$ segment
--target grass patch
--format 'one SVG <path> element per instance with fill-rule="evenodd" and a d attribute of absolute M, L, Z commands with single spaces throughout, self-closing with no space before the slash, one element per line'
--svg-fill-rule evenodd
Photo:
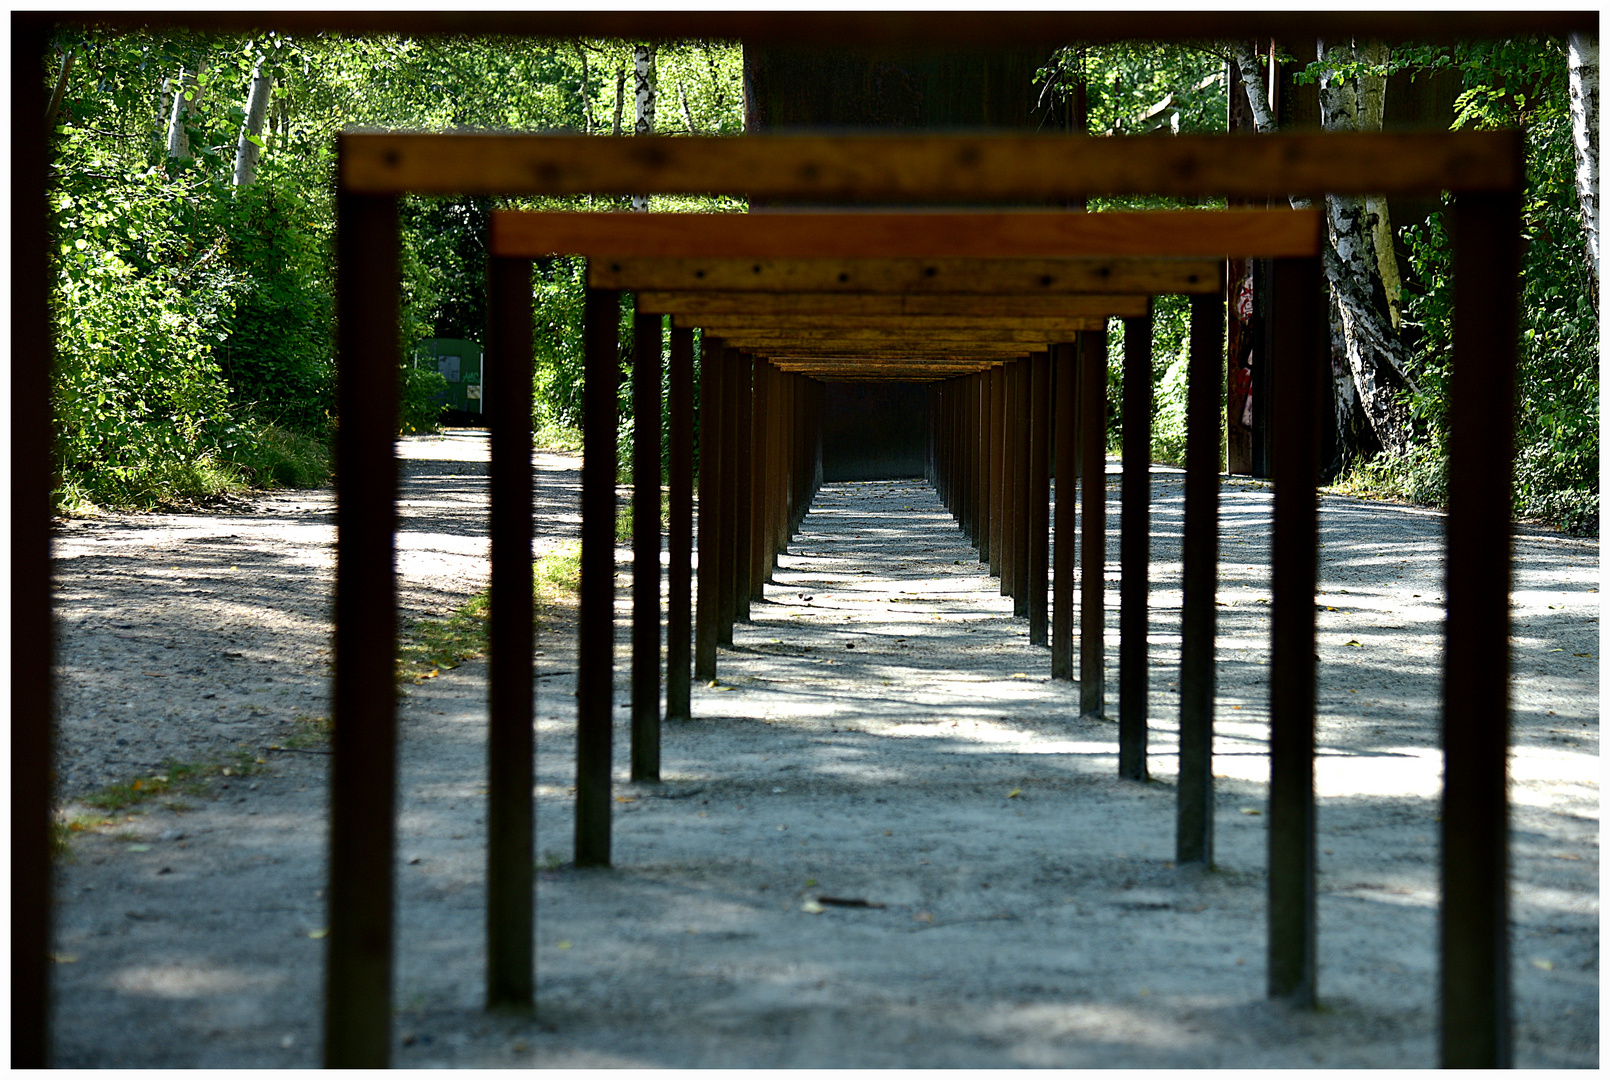
<path fill-rule="evenodd" d="M 267 762 L 249 750 L 239 750 L 226 762 L 208 762 L 186 763 L 168 761 L 158 772 L 110 785 L 78 801 L 90 807 L 113 813 L 174 794 L 204 795 L 208 792 L 211 780 L 218 777 L 249 776 L 261 772 Z"/>
<path fill-rule="evenodd" d="M 581 431 L 573 426 L 553 422 L 544 418 L 535 427 L 533 433 L 533 443 L 536 448 L 564 452 L 578 452 L 582 449 L 583 441 Z"/>
<path fill-rule="evenodd" d="M 628 505 L 617 510 L 615 526 L 615 534 L 618 542 L 630 542 L 634 535 L 633 512 L 632 507 Z M 669 521 L 669 491 L 662 487 L 660 494 L 659 522 L 663 533 Z"/>
<path fill-rule="evenodd" d="M 239 471 L 240 481 L 254 488 L 316 488 L 328 483 L 332 472 L 332 461 L 329 447 L 323 440 L 270 423 L 253 423 L 238 429 L 238 436 L 225 448 L 225 459 Z"/>
<path fill-rule="evenodd" d="M 471 598 L 445 618 L 428 618 L 417 621 L 404 633 L 398 647 L 398 679 L 417 685 L 484 653 L 487 645 L 487 622 L 489 611 L 489 591 L 483 591 Z"/>
<path fill-rule="evenodd" d="M 579 588 L 581 550 L 579 541 L 569 541 L 537 559 L 534 565 L 534 600 L 540 612 L 545 607 L 574 605 Z"/>
<path fill-rule="evenodd" d="M 333 732 L 333 723 L 329 718 L 298 715 L 293 718 L 292 722 L 296 729 L 291 735 L 279 743 L 280 747 L 292 749 L 318 749 L 328 746 Z"/>

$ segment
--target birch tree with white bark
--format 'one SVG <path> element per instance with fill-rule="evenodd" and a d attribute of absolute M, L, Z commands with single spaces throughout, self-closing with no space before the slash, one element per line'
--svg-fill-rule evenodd
<path fill-rule="evenodd" d="M 636 112 L 634 128 L 634 135 L 651 135 L 654 130 L 657 90 L 656 65 L 656 49 L 654 45 L 637 45 L 634 51 L 634 81 Z M 651 202 L 647 195 L 634 195 L 632 199 L 633 211 L 647 211 Z"/>
<path fill-rule="evenodd" d="M 1599 131 L 1599 72 L 1597 36 L 1575 33 L 1568 38 L 1569 104 L 1576 166 L 1575 185 L 1582 218 L 1587 259 L 1596 303 L 1599 284 L 1599 176 L 1597 151 Z"/>
<path fill-rule="evenodd" d="M 265 60 L 260 56 L 253 70 L 242 129 L 238 138 L 232 176 L 233 186 L 247 186 L 255 179 L 258 160 L 263 143 L 262 135 L 268 110 L 273 78 L 265 69 Z"/>

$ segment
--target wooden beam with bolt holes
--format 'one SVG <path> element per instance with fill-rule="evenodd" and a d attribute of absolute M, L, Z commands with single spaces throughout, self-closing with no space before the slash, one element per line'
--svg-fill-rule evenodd
<path fill-rule="evenodd" d="M 1214 257 L 1309 257 L 1317 254 L 1323 233 L 1323 218 L 1317 210 L 1274 209 L 1119 211 L 1092 213 L 1040 209 L 999 212 L 952 212 L 632 213 L 494 212 L 490 221 L 489 248 L 494 257 L 580 255 L 603 260 L 619 257 L 773 258 L 919 258 Z"/>
<path fill-rule="evenodd" d="M 1139 317 L 1149 310 L 1147 296 L 1057 294 L 1053 295 L 855 295 L 811 293 L 705 292 L 640 291 L 636 295 L 638 310 L 670 314 L 693 325 L 705 325 L 720 316 L 764 316 L 843 320 L 874 317 L 1017 318 L 1034 318 Z"/>
<path fill-rule="evenodd" d="M 1431 131 L 1392 133 L 1279 133 L 1250 138 L 1225 134 L 1168 137 L 992 134 L 984 135 L 767 135 L 763 137 L 662 136 L 610 139 L 574 135 L 450 134 L 343 132 L 338 177 L 342 191 L 365 194 L 724 194 L 792 201 L 929 203 L 955 199 L 1045 201 L 1141 192 L 1163 196 L 1193 196 L 1208 192 L 1231 198 L 1284 198 L 1294 195 L 1514 190 L 1524 181 L 1508 132 Z"/>
<path fill-rule="evenodd" d="M 1204 258 L 1096 258 L 782 259 L 613 258 L 589 261 L 588 278 L 590 287 L 638 291 L 748 290 L 779 293 L 928 294 L 1063 296 L 1073 294 L 1161 295 L 1220 292 L 1223 261 Z"/>

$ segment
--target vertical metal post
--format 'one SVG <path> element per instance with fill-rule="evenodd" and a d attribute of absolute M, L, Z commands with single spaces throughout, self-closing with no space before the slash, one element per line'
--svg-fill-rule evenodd
<path fill-rule="evenodd" d="M 337 513 L 332 752 L 324 1064 L 336 1068 L 386 1068 L 390 1053 L 396 763 L 396 591 L 394 569 L 397 469 L 394 447 L 397 413 L 399 250 L 396 198 L 337 194 L 338 408 L 336 491 Z"/>
<path fill-rule="evenodd" d="M 989 574 L 1004 579 L 1003 568 L 1006 527 L 1005 498 L 1006 474 L 1004 468 L 1005 433 L 1007 426 L 1005 408 L 1005 385 L 1009 365 L 1001 364 L 992 367 L 989 374 L 991 426 L 990 437 L 990 501 Z"/>
<path fill-rule="evenodd" d="M 1149 525 L 1152 383 L 1152 318 L 1149 300 L 1145 316 L 1125 319 L 1123 391 L 1122 470 L 1120 555 L 1121 565 L 1119 672 L 1119 776 L 1125 779 L 1147 780 L 1149 585 Z"/>
<path fill-rule="evenodd" d="M 1268 883 L 1268 994 L 1307 1008 L 1315 1000 L 1315 806 L 1313 784 L 1315 705 L 1315 598 L 1318 568 L 1318 518 L 1317 495 L 1321 373 L 1329 371 L 1327 340 L 1320 332 L 1322 287 L 1318 259 L 1273 261 L 1274 353 L 1262 363 L 1278 366 L 1273 413 L 1279 452 L 1275 460 L 1275 495 L 1272 564 L 1270 769 Z"/>
<path fill-rule="evenodd" d="M 1003 392 L 1003 407 L 1004 427 L 1002 445 L 1002 549 L 1000 571 L 1000 596 L 1012 596 L 1016 578 L 1018 518 L 1017 509 L 1019 497 L 1017 484 L 1019 408 L 1020 401 L 1017 389 L 1022 364 L 1014 360 L 1006 365 Z"/>
<path fill-rule="evenodd" d="M 632 370 L 633 432 L 633 521 L 631 779 L 636 782 L 660 782 L 660 606 L 661 404 L 663 316 L 638 310 L 635 317 Z"/>
<path fill-rule="evenodd" d="M 1213 788 L 1211 775 L 1216 617 L 1215 605 L 1218 529 L 1220 370 L 1222 363 L 1223 296 L 1200 294 L 1191 296 L 1191 329 L 1187 395 L 1187 431 L 1181 658 L 1177 862 L 1213 864 Z"/>
<path fill-rule="evenodd" d="M 1049 551 L 1050 509 L 1049 498 L 1051 393 L 1050 388 L 1050 360 L 1048 352 L 1031 355 L 1029 366 L 1029 405 L 1030 443 L 1028 465 L 1028 515 L 1025 595 L 1029 625 L 1029 641 L 1031 645 L 1046 645 L 1048 636 L 1047 583 Z"/>
<path fill-rule="evenodd" d="M 53 627 L 50 550 L 52 468 L 51 376 L 54 353 L 51 337 L 48 186 L 49 152 L 44 120 L 47 104 L 43 67 L 53 22 L 48 15 L 14 12 L 11 17 L 11 242 L 12 258 L 10 338 L 13 358 L 28 357 L 37 382 L 28 391 L 11 393 L 10 597 L 11 811 L 11 1068 L 41 1069 L 50 1065 L 50 960 L 53 896 L 50 839 L 54 729 Z"/>
<path fill-rule="evenodd" d="M 1442 812 L 1441 1003 L 1441 1066 L 1502 1069 L 1512 1066 L 1509 927 L 1507 750 L 1509 737 L 1509 610 L 1517 286 L 1521 221 L 1519 193 L 1458 194 L 1453 217 L 1455 288 L 1453 382 L 1450 405 L 1443 736 L 1445 758 Z"/>
<path fill-rule="evenodd" d="M 978 439 L 974 450 L 977 464 L 978 486 L 978 512 L 980 518 L 977 533 L 977 545 L 980 563 L 987 566 L 990 559 L 990 540 L 994 519 L 992 509 L 991 434 L 990 387 L 994 368 L 989 368 L 979 373 L 976 378 L 977 420 Z"/>
<path fill-rule="evenodd" d="M 1077 480 L 1075 462 L 1078 446 L 1077 433 L 1078 357 L 1076 344 L 1060 343 L 1052 346 L 1051 357 L 1055 367 L 1053 384 L 1056 436 L 1054 555 L 1051 642 L 1051 679 L 1072 681 L 1073 603 Z"/>
<path fill-rule="evenodd" d="M 734 580 L 734 616 L 737 621 L 750 622 L 751 579 L 754 499 L 753 494 L 755 464 L 753 419 L 754 413 L 753 378 L 755 363 L 751 353 L 739 353 L 736 368 L 738 403 L 735 435 L 737 448 L 736 467 L 736 543 L 733 566 Z"/>
<path fill-rule="evenodd" d="M 488 371 L 483 374 L 490 390 L 490 548 L 489 654 L 487 1008 L 529 1011 L 534 1005 L 533 930 L 534 890 L 534 650 L 532 532 L 533 491 L 532 448 L 532 260 L 493 258 L 488 265 Z"/>
<path fill-rule="evenodd" d="M 739 386 L 737 352 L 729 347 L 723 347 L 716 356 L 709 357 L 721 366 L 721 400 L 719 437 L 720 441 L 719 542 L 717 564 L 718 592 L 718 644 L 732 646 L 736 606 L 735 560 L 737 549 L 738 470 Z"/>
<path fill-rule="evenodd" d="M 575 865 L 580 866 L 609 866 L 611 859 L 611 792 L 614 637 L 614 561 L 616 505 L 620 292 L 589 288 L 584 293 L 584 451 L 582 475 L 582 544 L 579 607 L 575 823 Z"/>
<path fill-rule="evenodd" d="M 763 601 L 768 558 L 767 529 L 767 494 L 771 483 L 770 460 L 769 454 L 771 394 L 770 363 L 757 357 L 754 363 L 753 403 L 750 429 L 752 445 L 750 537 L 750 558 L 745 590 L 750 602 Z"/>
<path fill-rule="evenodd" d="M 702 339 L 699 388 L 698 551 L 694 670 L 694 679 L 702 683 L 717 678 L 717 644 L 720 637 L 720 607 L 721 467 L 722 345 L 718 339 L 707 336 Z"/>
<path fill-rule="evenodd" d="M 669 443 L 668 595 L 666 605 L 667 638 L 666 659 L 666 720 L 682 721 L 691 720 L 690 685 L 692 601 L 693 453 L 694 410 L 693 389 L 693 330 L 673 327 L 670 334 Z"/>
<path fill-rule="evenodd" d="M 1032 363 L 1026 358 L 1018 364 L 1017 392 L 1014 407 L 1016 422 L 1016 444 L 1014 448 L 1014 488 L 1013 580 L 1012 589 L 1014 617 L 1027 618 L 1029 613 L 1029 599 L 1028 592 L 1031 543 L 1030 478 L 1030 463 L 1032 427 L 1030 394 Z"/>
<path fill-rule="evenodd" d="M 1105 331 L 1093 331 L 1081 335 L 1080 431 L 1082 488 L 1081 520 L 1080 687 L 1081 715 L 1093 717 L 1104 716 L 1104 611 L 1106 519 L 1105 463 L 1107 344 Z"/>

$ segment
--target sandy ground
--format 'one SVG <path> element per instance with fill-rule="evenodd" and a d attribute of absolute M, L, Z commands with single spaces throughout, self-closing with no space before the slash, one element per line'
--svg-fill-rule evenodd
<path fill-rule="evenodd" d="M 694 722 L 665 727 L 663 785 L 627 783 L 629 648 L 619 636 L 614 868 L 570 869 L 574 646 L 562 632 L 538 643 L 538 1019 L 490 1018 L 481 1012 L 485 681 L 478 661 L 415 689 L 402 707 L 395 1065 L 473 1067 L 1016 1067 L 1434 1066 L 1435 1030 L 1441 515 L 1339 497 L 1324 500 L 1320 638 L 1320 1011 L 1295 1014 L 1263 998 L 1269 488 L 1249 481 L 1223 484 L 1214 870 L 1173 867 L 1181 489 L 1177 472 L 1154 476 L 1150 784 L 1116 780 L 1115 720 L 1077 718 L 1077 686 L 1047 680 L 1048 662 L 927 488 L 906 481 L 828 486 L 720 665 L 719 684 L 694 688 Z M 60 876 L 55 1047 L 58 1065 L 308 1067 L 319 1061 L 325 757 L 265 752 L 267 772 L 225 781 L 183 813 L 158 806 L 78 835 Z M 77 795 L 182 751 L 273 745 L 295 711 L 325 708 L 330 534 L 327 494 L 265 498 L 252 515 L 125 519 L 67 528 L 58 539 L 65 792 Z M 1598 556 L 1596 543 L 1525 529 L 1516 546 L 1512 869 L 1516 1064 L 1533 1068 L 1598 1066 Z M 483 582 L 484 449 L 472 439 L 412 441 L 401 574 L 413 611 L 444 610 Z M 543 458 L 541 546 L 574 531 L 575 462 Z M 1116 573 L 1108 580 L 1107 712 L 1116 715 Z M 620 613 L 626 613 L 631 557 L 621 551 Z M 1120 519 L 1114 482 L 1108 507 L 1112 559 Z"/>

